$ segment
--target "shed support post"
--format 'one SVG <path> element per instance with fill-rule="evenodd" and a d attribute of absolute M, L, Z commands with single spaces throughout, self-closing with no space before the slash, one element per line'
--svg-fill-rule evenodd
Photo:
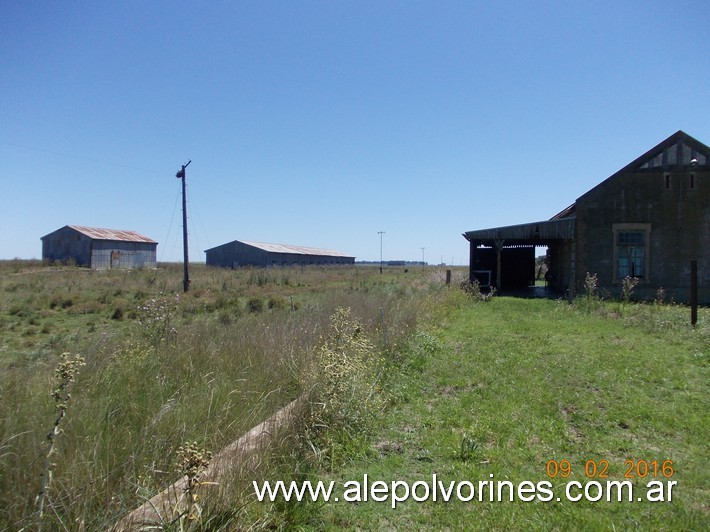
<path fill-rule="evenodd" d="M 505 240 L 501 239 L 495 240 L 496 256 L 496 290 L 500 291 L 502 288 L 501 278 L 502 260 L 502 250 Z"/>
<path fill-rule="evenodd" d="M 474 251 L 476 247 L 476 244 L 472 241 L 470 241 L 469 260 L 469 282 L 473 284 L 474 278 L 473 272 L 474 268 Z"/>
<path fill-rule="evenodd" d="M 697 260 L 690 260 L 690 295 L 691 317 L 691 324 L 694 328 L 697 324 L 698 308 L 698 294 L 697 271 Z"/>
<path fill-rule="evenodd" d="M 568 303 L 572 304 L 574 301 L 576 286 L 576 241 L 571 239 L 570 244 L 570 275 L 568 288 L 567 295 Z"/>

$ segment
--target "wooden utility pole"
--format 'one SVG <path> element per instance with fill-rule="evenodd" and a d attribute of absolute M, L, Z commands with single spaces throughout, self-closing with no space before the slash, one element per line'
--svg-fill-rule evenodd
<path fill-rule="evenodd" d="M 188 234 L 187 225 L 186 196 L 186 169 L 192 161 L 188 159 L 188 162 L 181 166 L 181 170 L 176 173 L 176 177 L 182 180 L 182 200 L 183 222 L 183 234 L 184 268 L 184 275 L 183 282 L 184 292 L 188 292 L 190 283 L 189 274 Z"/>

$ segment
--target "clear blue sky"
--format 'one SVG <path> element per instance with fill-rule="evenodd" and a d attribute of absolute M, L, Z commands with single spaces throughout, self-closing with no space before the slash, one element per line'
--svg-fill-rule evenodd
<path fill-rule="evenodd" d="M 355 255 L 358 260 L 379 260 L 379 230 L 384 230 L 384 259 L 421 260 L 432 263 L 468 261 L 464 231 L 548 219 L 580 195 L 679 129 L 710 144 L 710 5 L 707 0 L 566 2 L 454 1 L 119 1 L 7 1 L 0 8 L 0 259 L 41 257 L 40 237 L 67 224 L 134 230 L 157 240 L 159 261 L 181 261 L 181 223 L 177 171 L 188 159 L 188 202 L 191 260 L 204 261 L 204 250 L 236 239 L 329 248 Z"/>

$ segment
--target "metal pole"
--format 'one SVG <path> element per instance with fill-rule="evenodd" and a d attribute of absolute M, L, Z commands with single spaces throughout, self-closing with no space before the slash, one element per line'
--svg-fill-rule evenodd
<path fill-rule="evenodd" d="M 383 247 L 383 235 L 386 231 L 377 231 L 380 236 L 380 267 L 379 269 L 381 275 L 383 271 L 383 255 L 382 251 Z"/>
<path fill-rule="evenodd" d="M 181 179 L 182 183 L 182 199 L 183 221 L 183 240 L 184 262 L 184 275 L 183 282 L 184 292 L 188 292 L 190 283 L 189 272 L 188 234 L 187 225 L 186 196 L 186 169 L 192 161 L 190 159 L 187 163 L 181 166 L 181 170 L 176 175 L 176 177 Z"/>

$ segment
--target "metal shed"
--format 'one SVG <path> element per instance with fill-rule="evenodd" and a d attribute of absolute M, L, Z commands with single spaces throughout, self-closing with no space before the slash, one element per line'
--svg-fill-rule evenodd
<path fill-rule="evenodd" d="M 72 225 L 68 225 L 42 237 L 42 254 L 43 260 L 54 261 L 73 261 L 78 265 L 88 267 L 92 269 L 123 269 L 156 268 L 157 264 L 156 254 L 157 242 L 134 231 L 107 229 Z"/>
<path fill-rule="evenodd" d="M 235 240 L 231 242 L 206 250 L 206 265 L 230 268 L 246 266 L 266 267 L 283 266 L 329 265 L 354 264 L 355 257 L 337 251 L 308 247 Z"/>

